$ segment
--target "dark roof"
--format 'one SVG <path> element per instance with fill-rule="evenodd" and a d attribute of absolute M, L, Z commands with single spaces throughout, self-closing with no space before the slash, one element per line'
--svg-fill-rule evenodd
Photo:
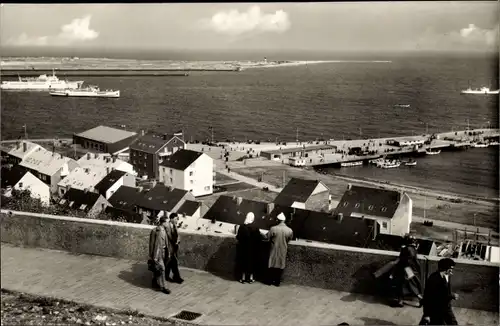
<path fill-rule="evenodd" d="M 316 188 L 320 182 L 319 180 L 308 180 L 302 179 L 292 178 L 286 185 L 278 195 L 274 201 L 277 205 L 291 206 L 294 202 L 298 202 L 305 203 L 309 199 Z"/>
<path fill-rule="evenodd" d="M 395 235 L 383 234 L 378 234 L 375 241 L 370 242 L 367 248 L 399 252 L 403 244 L 404 244 L 403 237 Z M 422 239 L 416 239 L 419 246 L 417 251 L 419 253 L 417 254 L 428 255 L 431 253 L 432 246 L 434 242 L 430 240 Z"/>
<path fill-rule="evenodd" d="M 82 210 L 87 212 L 93 207 L 101 195 L 97 193 L 87 191 L 87 192 L 75 188 L 71 188 L 65 193 L 63 197 L 59 202 L 60 205 L 69 207 L 70 203 L 73 202 L 73 203 L 70 207 L 74 209 Z M 85 205 L 83 208 L 80 206 Z"/>
<path fill-rule="evenodd" d="M 107 190 L 115 184 L 120 178 L 126 174 L 126 172 L 118 170 L 113 170 L 100 181 L 95 187 L 95 188 L 100 194 L 104 196 Z"/>
<path fill-rule="evenodd" d="M 157 184 L 156 186 L 147 192 L 141 193 L 142 195 L 137 202 L 137 206 L 143 208 L 153 210 L 159 210 L 170 211 L 184 198 L 188 191 L 180 189 L 174 188 L 169 188 L 162 184 Z"/>
<path fill-rule="evenodd" d="M 119 209 L 134 211 L 138 201 L 143 197 L 142 193 L 140 193 L 138 188 L 131 187 L 125 186 L 120 186 L 118 189 L 108 200 L 111 205 L 116 208 L 121 208 Z"/>
<path fill-rule="evenodd" d="M 134 141 L 129 147 L 131 149 L 152 154 L 154 154 L 161 150 L 170 140 L 174 137 L 163 134 L 153 132 L 149 132 L 143 136 L 141 136 Z"/>
<path fill-rule="evenodd" d="M 164 159 L 160 164 L 160 165 L 174 169 L 183 171 L 187 168 L 200 157 L 203 153 L 195 151 L 183 149 L 180 149 L 174 153 L 169 157 Z"/>
<path fill-rule="evenodd" d="M 2 174 L 0 175 L 1 181 L 1 188 L 5 188 L 9 186 L 13 187 L 26 173 L 25 169 L 18 165 L 15 166 L 9 169 L 4 167 L 2 167 L 0 173 Z"/>
<path fill-rule="evenodd" d="M 186 200 L 177 211 L 177 213 L 182 214 L 189 216 L 192 216 L 198 209 L 201 205 L 201 203 L 199 202 L 188 200 Z"/>
<path fill-rule="evenodd" d="M 336 209 L 336 214 L 341 213 L 345 216 L 349 216 L 354 213 L 391 218 L 393 217 L 395 212 L 399 205 L 401 197 L 399 192 L 395 191 L 357 186 L 351 186 L 351 189 L 346 191 L 343 196 Z"/>
<path fill-rule="evenodd" d="M 269 203 L 245 199 L 241 199 L 241 202 L 238 206 L 237 197 L 233 197 L 224 195 L 221 195 L 211 207 L 204 216 L 205 219 L 209 219 L 211 220 L 215 218 L 216 221 L 234 224 L 237 225 L 243 224 L 248 212 L 253 212 L 255 216 L 254 224 L 259 228 L 265 230 L 276 224 L 276 220 L 270 218 L 267 212 Z"/>
<path fill-rule="evenodd" d="M 122 220 L 122 219 L 129 223 L 136 223 L 140 224 L 142 222 L 143 218 L 141 214 L 131 211 L 118 208 L 110 206 L 108 206 L 105 211 L 106 215 L 107 214 L 115 220 Z"/>

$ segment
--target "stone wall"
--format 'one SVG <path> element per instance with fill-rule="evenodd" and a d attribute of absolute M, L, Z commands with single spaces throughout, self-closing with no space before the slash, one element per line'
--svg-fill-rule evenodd
<path fill-rule="evenodd" d="M 28 213 L 16 213 L 10 214 L 3 210 L 0 216 L 1 226 L 1 240 L 14 245 L 62 250 L 80 254 L 98 255 L 129 259 L 146 263 L 148 240 L 152 226 L 133 224 Z M 285 273 L 285 283 L 303 285 L 356 293 L 376 294 L 379 288 L 372 278 L 371 274 L 386 263 L 396 258 L 398 254 L 394 252 L 315 243 L 303 243 L 291 242 L 288 263 Z M 230 235 L 180 231 L 181 243 L 179 257 L 181 266 L 205 270 L 223 278 L 234 279 L 236 247 L 236 240 Z M 453 281 L 454 289 L 461 297 L 455 302 L 455 306 L 485 310 L 498 311 L 499 293 L 498 288 L 499 266 L 489 263 L 457 260 Z M 427 265 L 429 272 L 435 271 L 438 257 L 422 257 L 423 271 Z M 266 258 L 264 254 L 260 265 L 265 266 Z"/>

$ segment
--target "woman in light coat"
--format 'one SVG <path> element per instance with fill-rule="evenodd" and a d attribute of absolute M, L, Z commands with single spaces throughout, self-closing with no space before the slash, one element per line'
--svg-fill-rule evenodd
<path fill-rule="evenodd" d="M 282 274 L 285 268 L 287 254 L 288 244 L 293 238 L 293 231 L 285 223 L 286 218 L 284 214 L 280 213 L 277 218 L 279 222 L 279 224 L 270 228 L 267 237 L 271 244 L 268 266 L 269 270 L 269 285 L 279 286 L 281 281 Z"/>

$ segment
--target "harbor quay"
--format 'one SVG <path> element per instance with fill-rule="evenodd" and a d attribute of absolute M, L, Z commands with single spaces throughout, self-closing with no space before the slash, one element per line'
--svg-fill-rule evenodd
<path fill-rule="evenodd" d="M 243 151 L 252 156 L 259 156 L 286 164 L 297 166 L 308 166 L 315 167 L 320 166 L 339 165 L 343 163 L 352 163 L 357 162 L 366 163 L 370 160 L 386 157 L 391 158 L 396 158 L 404 156 L 415 156 L 424 155 L 429 151 L 452 150 L 462 150 L 477 146 L 497 145 L 500 134 L 499 129 L 472 129 L 467 130 L 409 136 L 348 140 L 339 140 L 333 139 L 322 141 L 267 143 L 252 144 L 230 143 L 218 143 L 233 151 Z"/>

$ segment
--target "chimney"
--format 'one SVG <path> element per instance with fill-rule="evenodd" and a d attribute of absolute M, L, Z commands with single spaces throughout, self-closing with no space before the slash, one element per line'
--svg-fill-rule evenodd
<path fill-rule="evenodd" d="M 110 172 L 111 172 L 109 167 L 106 167 L 106 171 L 108 175 Z"/>
<path fill-rule="evenodd" d="M 22 144 L 18 141 L 16 144 L 16 148 L 19 149 L 20 149 L 21 145 Z"/>
<path fill-rule="evenodd" d="M 242 201 L 242 197 L 237 197 L 236 200 L 237 205 L 241 205 Z"/>
<path fill-rule="evenodd" d="M 343 213 L 339 213 L 337 216 L 337 220 L 340 222 L 344 221 L 343 220 Z"/>
<path fill-rule="evenodd" d="M 372 236 L 373 234 L 372 240 L 375 240 L 379 232 L 378 228 L 379 226 L 378 227 L 378 222 L 375 220 L 370 221 L 372 222 L 372 227 L 373 225 L 372 232 Z"/>
<path fill-rule="evenodd" d="M 84 191 L 84 193 L 88 193 L 89 192 L 88 188 L 85 188 Z"/>
<path fill-rule="evenodd" d="M 91 153 L 87 153 L 87 160 L 90 160 L 91 157 Z"/>
<path fill-rule="evenodd" d="M 169 185 L 168 188 L 169 191 L 173 191 L 174 187 L 173 189 L 173 186 Z M 156 181 L 155 180 L 155 182 L 156 182 Z"/>
<path fill-rule="evenodd" d="M 274 207 L 274 203 L 268 203 L 267 206 L 267 214 L 271 214 L 272 210 L 273 212 Z"/>
<path fill-rule="evenodd" d="M 138 193 L 142 192 L 143 188 L 144 187 L 137 187 L 137 191 Z"/>
<path fill-rule="evenodd" d="M 114 164 L 116 161 L 116 157 L 113 157 L 112 160 Z"/>
<path fill-rule="evenodd" d="M 349 183 L 347 186 L 347 190 L 351 190 L 352 188 L 352 184 Z"/>
<path fill-rule="evenodd" d="M 163 140 L 168 140 L 168 135 L 167 134 L 163 134 Z"/>
<path fill-rule="evenodd" d="M 22 143 L 23 147 L 23 152 L 26 152 L 27 150 L 27 143 L 25 142 Z"/>
<path fill-rule="evenodd" d="M 87 175 L 90 171 L 90 169 L 89 168 L 85 168 L 84 170 L 86 174 L 87 172 Z"/>
<path fill-rule="evenodd" d="M 144 136 L 145 135 L 145 131 L 143 130 L 141 130 L 141 136 Z"/>

